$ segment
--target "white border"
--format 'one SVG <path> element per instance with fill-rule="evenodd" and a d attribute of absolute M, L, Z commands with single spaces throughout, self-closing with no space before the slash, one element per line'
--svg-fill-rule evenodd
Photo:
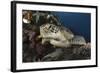
<path fill-rule="evenodd" d="M 36 5 L 32 4 L 34 5 L 22 4 L 17 4 L 16 9 L 17 7 L 17 13 L 16 11 L 17 17 L 16 24 L 17 28 L 17 32 L 16 30 L 17 35 L 17 39 L 16 43 L 17 43 L 16 51 L 17 55 L 16 53 L 17 64 L 16 67 L 17 65 L 17 70 L 28 69 L 34 69 L 45 68 L 60 67 L 64 67 L 79 66 L 92 65 L 96 65 L 95 58 L 96 60 L 96 48 L 95 43 L 96 39 L 94 38 L 96 38 L 95 34 L 96 30 L 95 32 L 96 26 L 96 20 L 95 22 L 96 17 L 95 16 L 96 10 L 91 8 L 74 7 L 69 7 L 65 6 L 67 7 L 61 6 L 62 7 L 58 6 L 50 6 L 40 5 Z M 71 61 L 73 60 L 69 61 L 62 61 L 56 62 L 58 61 L 54 62 L 40 62 L 26 63 L 22 63 L 22 10 L 35 10 L 50 11 L 56 11 L 71 12 L 76 12 L 87 13 L 91 13 L 91 32 L 92 30 L 91 37 L 91 46 L 92 44 L 91 48 L 92 46 L 91 51 L 91 60 L 79 60 L 75 61 L 77 60 Z"/>

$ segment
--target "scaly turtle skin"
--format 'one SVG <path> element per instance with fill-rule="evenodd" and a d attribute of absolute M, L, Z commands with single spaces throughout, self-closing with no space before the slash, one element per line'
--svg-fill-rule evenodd
<path fill-rule="evenodd" d="M 42 38 L 42 44 L 44 44 L 46 42 L 51 42 L 49 43 L 57 47 L 66 47 L 70 46 L 70 44 L 69 40 L 71 40 L 74 36 L 74 34 L 68 29 L 60 25 L 48 24 L 50 23 L 46 24 L 45 24 L 41 26 L 40 27 L 40 36 L 38 36 Z"/>

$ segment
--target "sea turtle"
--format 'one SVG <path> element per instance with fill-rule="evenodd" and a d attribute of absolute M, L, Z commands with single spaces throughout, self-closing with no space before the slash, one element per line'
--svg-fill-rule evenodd
<path fill-rule="evenodd" d="M 46 42 L 51 42 L 49 43 L 57 47 L 68 47 L 70 44 L 68 40 L 72 39 L 74 36 L 74 35 L 70 30 L 59 25 L 59 26 L 52 24 L 49 23 L 45 24 L 41 26 L 40 27 L 40 36 L 38 36 L 42 38 L 42 44 L 44 44 Z M 59 41 L 60 41 L 60 42 L 59 43 Z"/>
<path fill-rule="evenodd" d="M 40 26 L 40 34 L 39 38 L 42 38 L 42 44 L 45 44 L 43 43 L 48 42 L 52 45 L 56 47 L 65 47 L 66 48 L 71 46 L 72 45 L 85 45 L 86 44 L 85 39 L 81 36 L 76 36 L 67 28 L 61 25 L 57 25 L 48 23 L 46 24 L 44 24 Z"/>

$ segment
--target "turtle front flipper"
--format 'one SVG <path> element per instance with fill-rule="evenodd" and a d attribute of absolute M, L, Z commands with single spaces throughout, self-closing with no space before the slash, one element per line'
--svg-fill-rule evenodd
<path fill-rule="evenodd" d="M 70 42 L 68 40 L 64 41 L 56 40 L 52 39 L 51 41 L 50 39 L 50 44 L 51 44 L 57 47 L 63 47 L 64 48 L 65 47 L 66 48 L 70 46 Z"/>

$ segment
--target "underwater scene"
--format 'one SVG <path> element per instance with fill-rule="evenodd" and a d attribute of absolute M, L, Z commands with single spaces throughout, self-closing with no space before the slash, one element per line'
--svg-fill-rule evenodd
<path fill-rule="evenodd" d="M 77 60 L 86 60 L 91 59 L 91 14 L 89 13 L 70 12 L 50 11 L 42 11 L 26 10 L 22 10 L 22 26 L 23 24 L 22 32 L 22 36 L 23 40 L 22 41 L 23 45 L 22 52 L 22 60 L 24 63 L 35 62 L 41 62 L 56 61 L 60 61 Z"/>

